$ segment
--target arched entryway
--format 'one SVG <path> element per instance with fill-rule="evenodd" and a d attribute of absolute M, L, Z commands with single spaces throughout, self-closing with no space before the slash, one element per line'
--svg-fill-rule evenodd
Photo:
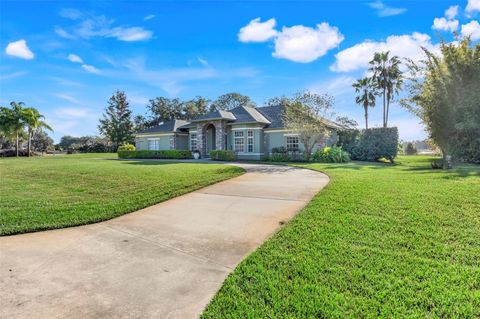
<path fill-rule="evenodd" d="M 206 141 L 206 149 L 207 155 L 209 151 L 217 149 L 216 148 L 216 129 L 214 125 L 212 124 L 210 124 L 204 127 L 204 134 Z"/>

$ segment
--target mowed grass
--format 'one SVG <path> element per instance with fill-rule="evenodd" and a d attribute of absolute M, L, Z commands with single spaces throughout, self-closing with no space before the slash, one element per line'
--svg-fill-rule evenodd
<path fill-rule="evenodd" d="M 303 166 L 327 173 L 331 178 L 330 184 L 322 191 L 289 223 L 239 265 L 229 277 L 203 314 L 204 318 L 480 318 L 480 166 L 463 166 L 451 171 L 433 170 L 429 168 L 430 157 L 399 157 L 397 165 L 366 163 L 336 164 L 311 164 Z"/>
<path fill-rule="evenodd" d="M 93 223 L 105 220 L 149 206 L 195 190 L 210 184 L 242 174 L 243 170 L 237 167 L 211 164 L 181 163 L 170 163 L 154 161 L 121 161 L 116 159 L 116 154 L 83 154 L 14 159 L 16 158 L 0 159 L 0 235 L 7 235 Z"/>

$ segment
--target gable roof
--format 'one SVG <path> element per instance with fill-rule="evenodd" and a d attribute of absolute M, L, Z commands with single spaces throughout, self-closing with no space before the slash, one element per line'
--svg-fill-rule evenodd
<path fill-rule="evenodd" d="M 180 128 L 185 125 L 190 123 L 188 121 L 182 120 L 171 120 L 159 124 L 159 125 L 137 132 L 137 134 L 154 133 L 161 133 L 176 132 L 180 132 Z"/>
<path fill-rule="evenodd" d="M 229 120 L 236 120 L 236 118 L 231 112 L 222 110 L 217 110 L 207 114 L 199 116 L 199 117 L 193 119 L 192 122 L 196 122 L 210 120 L 218 119 Z"/>
<path fill-rule="evenodd" d="M 262 107 L 255 109 L 261 114 L 267 119 L 268 119 L 270 123 L 267 128 L 284 128 L 283 114 L 284 110 L 284 106 L 279 105 L 275 106 Z"/>
<path fill-rule="evenodd" d="M 236 119 L 233 123 L 233 124 L 242 123 L 255 123 L 270 124 L 270 121 L 261 114 L 257 109 L 252 107 L 241 106 L 230 110 L 230 112 L 234 115 Z"/>

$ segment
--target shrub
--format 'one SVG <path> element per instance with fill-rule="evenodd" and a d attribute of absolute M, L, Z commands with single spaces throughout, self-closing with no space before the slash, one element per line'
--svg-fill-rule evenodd
<path fill-rule="evenodd" d="M 127 159 L 131 158 L 142 159 L 188 159 L 192 158 L 192 153 L 187 150 L 134 150 L 136 151 L 130 150 L 118 150 L 118 157 L 121 158 Z"/>
<path fill-rule="evenodd" d="M 269 161 L 276 162 L 300 162 L 305 161 L 305 154 L 299 151 L 289 151 L 284 147 L 279 147 L 277 148 L 272 148 L 272 151 L 270 155 L 267 160 Z"/>
<path fill-rule="evenodd" d="M 342 130 L 338 132 L 337 131 L 338 139 L 336 145 L 340 147 L 347 152 L 351 154 L 357 143 L 359 135 L 360 135 L 361 131 L 357 129 L 345 129 L 347 130 Z"/>
<path fill-rule="evenodd" d="M 356 130 L 350 130 L 339 132 L 339 142 L 336 144 L 348 152 L 353 160 L 368 161 L 376 161 L 382 158 L 384 158 L 392 162 L 396 156 L 398 151 L 398 130 L 395 126 L 391 128 L 372 128 L 356 132 Z"/>
<path fill-rule="evenodd" d="M 408 155 L 413 155 L 417 154 L 417 150 L 413 144 L 409 142 L 408 144 L 407 142 L 407 145 L 405 149 L 405 154 Z"/>
<path fill-rule="evenodd" d="M 275 147 L 271 149 L 271 153 L 276 154 L 287 154 L 288 152 L 286 148 L 282 146 L 280 147 Z"/>
<path fill-rule="evenodd" d="M 118 151 L 135 151 L 136 149 L 134 145 L 127 143 L 126 144 L 122 144 L 124 145 L 119 146 Z"/>
<path fill-rule="evenodd" d="M 317 162 L 332 163 L 341 163 L 350 161 L 350 156 L 348 152 L 344 151 L 341 147 L 337 147 L 333 146 L 334 147 L 326 147 L 322 150 L 317 150 L 314 154 L 313 153 L 312 160 Z"/>
<path fill-rule="evenodd" d="M 234 161 L 236 158 L 235 152 L 231 150 L 213 150 L 209 152 L 209 155 L 212 160 L 227 161 Z"/>

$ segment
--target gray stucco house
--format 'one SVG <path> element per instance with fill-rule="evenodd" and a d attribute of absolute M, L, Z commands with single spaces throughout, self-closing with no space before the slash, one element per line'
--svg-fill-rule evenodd
<path fill-rule="evenodd" d="M 188 121 L 178 120 L 167 121 L 159 125 L 136 133 L 135 140 L 137 150 L 169 150 L 173 149 L 199 151 L 202 157 L 207 157 L 210 150 L 231 150 L 235 151 L 238 159 L 251 160 L 259 160 L 271 153 L 272 148 L 283 147 L 290 151 L 304 151 L 297 135 L 285 129 L 283 118 L 284 107 L 280 106 L 258 107 L 259 108 L 241 106 L 228 111 L 215 111 Z M 333 144 L 336 140 L 336 131 L 342 127 L 338 124 L 330 121 L 325 121 L 328 128 L 332 130 L 332 134 L 322 142 L 321 147 Z"/>

